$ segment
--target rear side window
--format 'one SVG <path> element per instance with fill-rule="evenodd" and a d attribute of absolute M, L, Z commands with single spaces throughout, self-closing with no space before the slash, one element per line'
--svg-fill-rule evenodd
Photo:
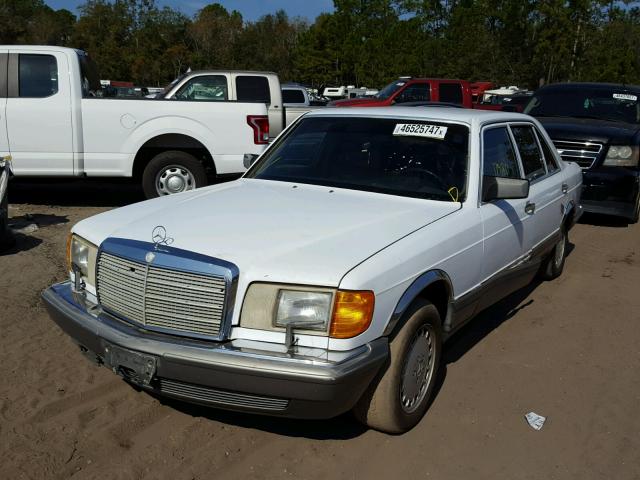
<path fill-rule="evenodd" d="M 179 100 L 198 101 L 226 101 L 228 98 L 228 89 L 226 76 L 221 75 L 206 75 L 192 78 L 175 94 L 175 98 Z"/>
<path fill-rule="evenodd" d="M 536 132 L 542 151 L 547 169 L 548 172 L 553 172 L 559 169 L 559 167 L 556 161 L 551 149 L 546 141 L 537 129 Z"/>
<path fill-rule="evenodd" d="M 420 101 L 430 101 L 430 85 L 427 83 L 416 83 L 410 85 L 403 90 L 395 99 L 396 103 L 402 103 Z"/>
<path fill-rule="evenodd" d="M 525 176 L 529 180 L 533 180 L 546 174 L 544 163 L 532 126 L 511 126 L 512 130 L 522 162 Z"/>
<path fill-rule="evenodd" d="M 305 103 L 305 97 L 303 92 L 299 90 L 293 89 L 283 89 L 282 91 L 283 103 L 290 103 L 301 104 Z"/>
<path fill-rule="evenodd" d="M 19 97 L 41 98 L 50 96 L 58 93 L 58 70 L 56 58 L 52 55 L 30 54 L 19 54 Z"/>
<path fill-rule="evenodd" d="M 463 104 L 462 86 L 461 84 L 453 83 L 441 83 L 439 86 L 439 102 L 447 102 L 459 104 Z"/>
<path fill-rule="evenodd" d="M 267 78 L 262 76 L 236 76 L 237 99 L 241 102 L 250 102 L 269 103 L 271 102 L 269 86 Z"/>
<path fill-rule="evenodd" d="M 514 148 L 510 137 L 506 127 L 500 127 L 485 130 L 483 134 L 483 174 L 487 176 L 519 179 L 521 176 Z"/>

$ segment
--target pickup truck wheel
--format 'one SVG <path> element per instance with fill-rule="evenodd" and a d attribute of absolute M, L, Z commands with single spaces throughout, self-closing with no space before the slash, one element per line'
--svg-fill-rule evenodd
<path fill-rule="evenodd" d="M 152 198 L 186 191 L 207 185 L 207 176 L 204 167 L 201 162 L 191 155 L 181 151 L 167 151 L 157 155 L 148 163 L 143 172 L 142 179 L 142 184 L 144 192 L 147 198 Z"/>
<path fill-rule="evenodd" d="M 566 228 L 563 225 L 560 230 L 561 234 L 561 238 L 556 244 L 549 255 L 543 263 L 540 273 L 540 277 L 544 280 L 552 280 L 558 277 L 562 274 L 565 262 L 568 243 L 568 236 Z"/>
<path fill-rule="evenodd" d="M 414 303 L 407 314 L 409 319 L 390 345 L 390 360 L 387 367 L 372 384 L 359 401 L 354 410 L 356 417 L 363 423 L 374 429 L 389 433 L 402 433 L 408 431 L 418 423 L 426 411 L 430 403 L 439 369 L 442 349 L 442 338 L 440 318 L 437 310 L 433 304 L 422 299 Z"/>

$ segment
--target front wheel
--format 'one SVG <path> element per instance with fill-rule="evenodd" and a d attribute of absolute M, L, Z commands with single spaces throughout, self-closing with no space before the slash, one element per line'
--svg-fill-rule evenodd
<path fill-rule="evenodd" d="M 201 162 L 191 155 L 185 152 L 179 151 L 166 151 L 157 155 L 148 163 L 143 172 L 142 179 L 142 184 L 144 192 L 147 198 L 152 198 L 187 191 L 207 185 L 207 177 L 205 169 Z"/>
<path fill-rule="evenodd" d="M 403 433 L 414 427 L 420 420 L 429 406 L 440 366 L 442 350 L 442 338 L 440 318 L 436 306 L 425 300 L 420 300 L 415 302 L 407 314 L 408 320 L 402 329 L 390 344 L 390 360 L 388 366 L 367 390 L 354 409 L 355 416 L 363 423 L 374 429 L 389 433 Z"/>

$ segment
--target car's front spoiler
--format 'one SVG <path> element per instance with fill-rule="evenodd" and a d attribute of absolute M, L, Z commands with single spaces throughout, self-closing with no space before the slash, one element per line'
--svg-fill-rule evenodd
<path fill-rule="evenodd" d="M 389 351 L 387 338 L 382 338 L 349 352 L 341 352 L 337 360 L 330 360 L 327 354 L 324 358 L 256 348 L 257 341 L 250 345 L 241 341 L 216 342 L 193 340 L 145 331 L 98 310 L 87 309 L 81 297 L 74 293 L 69 281 L 53 286 L 44 291 L 42 296 L 51 317 L 81 348 L 85 354 L 100 364 L 109 358 L 108 348 L 113 346 L 156 359 L 153 380 L 140 386 L 164 395 L 221 408 L 300 418 L 330 418 L 351 409 L 388 358 Z M 127 378 L 136 383 L 136 378 Z"/>

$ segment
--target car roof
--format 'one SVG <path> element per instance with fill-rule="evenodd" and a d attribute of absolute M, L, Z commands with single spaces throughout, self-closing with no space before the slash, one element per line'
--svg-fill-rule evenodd
<path fill-rule="evenodd" d="M 543 87 L 538 91 L 547 91 L 571 89 L 571 90 L 582 89 L 600 89 L 605 90 L 616 89 L 640 92 L 640 86 L 636 85 L 631 85 L 611 83 L 581 82 L 569 82 L 563 83 L 550 84 Z"/>
<path fill-rule="evenodd" d="M 329 116 L 350 117 L 407 118 L 418 120 L 429 120 L 462 123 L 470 125 L 474 123 L 481 124 L 511 121 L 536 121 L 531 117 L 520 113 L 470 109 L 466 108 L 434 107 L 403 107 L 395 106 L 393 107 L 329 107 L 311 111 L 304 117 Z"/>

